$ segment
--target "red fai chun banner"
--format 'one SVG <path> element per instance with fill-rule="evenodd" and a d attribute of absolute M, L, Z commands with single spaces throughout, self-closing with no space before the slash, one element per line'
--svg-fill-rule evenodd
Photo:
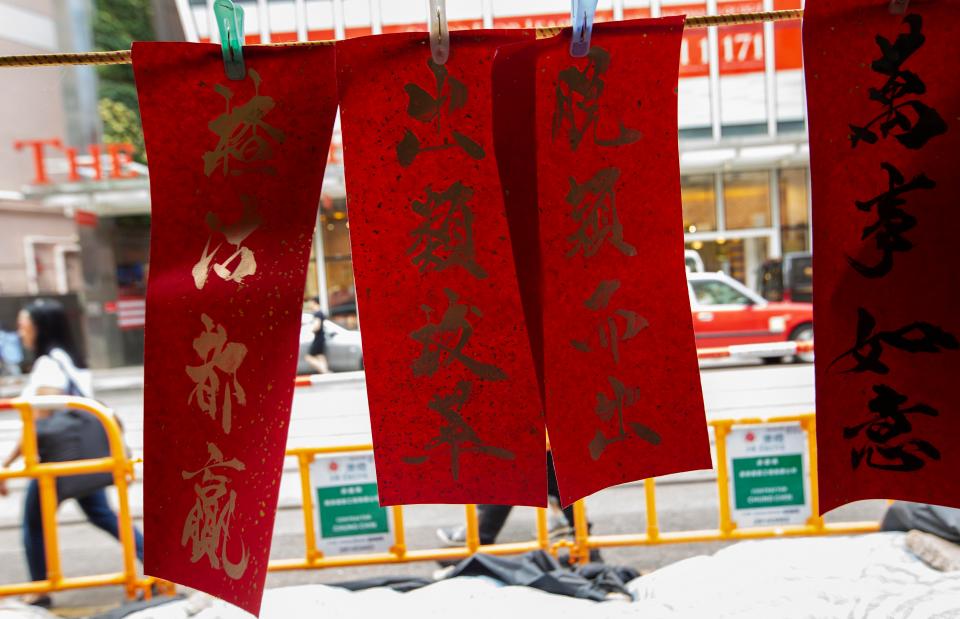
<path fill-rule="evenodd" d="M 444 66 L 433 63 L 425 34 L 399 34 L 357 39 L 338 44 L 337 60 L 355 278 L 364 334 L 368 397 L 382 504 L 481 502 L 541 506 L 546 504 L 545 438 L 544 428 L 493 149 L 491 103 L 491 66 L 497 46 L 532 38 L 532 31 L 488 32 L 452 33 L 450 58 Z"/>
<path fill-rule="evenodd" d="M 152 204 L 150 279 L 148 287 L 145 362 L 145 572 L 214 594 L 252 613 L 258 613 L 268 561 L 297 360 L 302 297 L 325 160 L 337 106 L 333 47 L 245 49 L 246 79 L 228 81 L 218 45 L 137 43 L 132 52 L 150 168 Z"/>
<path fill-rule="evenodd" d="M 544 372 L 547 425 L 564 505 L 608 486 L 653 476 L 711 466 L 684 264 L 677 141 L 677 69 L 683 21 L 682 17 L 595 25 L 588 57 L 575 59 L 569 55 L 570 31 L 540 42 L 536 68 L 536 126 Z"/>
<path fill-rule="evenodd" d="M 960 291 L 956 284 L 955 233 L 960 227 L 958 153 L 960 149 L 960 89 L 955 72 L 960 54 L 960 2 L 912 2 L 906 14 L 892 15 L 887 2 L 872 0 L 808 0 L 803 29 L 811 147 L 814 228 L 817 425 L 821 513 L 857 499 L 890 498 L 960 506 L 960 454 L 953 442 L 960 433 L 960 409 L 956 390 L 960 367 Z"/>

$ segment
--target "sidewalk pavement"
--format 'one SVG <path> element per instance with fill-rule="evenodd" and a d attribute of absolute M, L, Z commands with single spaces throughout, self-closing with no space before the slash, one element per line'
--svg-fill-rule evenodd
<path fill-rule="evenodd" d="M 92 370 L 94 391 L 98 393 L 114 391 L 142 389 L 144 380 L 143 366 L 130 366 L 124 367 Z M 5 377 L 0 386 L 0 398 L 12 398 L 18 396 L 26 382 L 26 375 L 18 377 Z"/>

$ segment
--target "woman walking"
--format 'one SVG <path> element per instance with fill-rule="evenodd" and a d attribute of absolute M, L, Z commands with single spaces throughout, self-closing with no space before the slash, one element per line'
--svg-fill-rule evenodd
<path fill-rule="evenodd" d="M 83 360 L 74 345 L 66 313 L 59 302 L 39 299 L 19 312 L 17 327 L 24 348 L 33 354 L 33 366 L 21 395 L 23 398 L 46 395 L 76 395 L 92 398 L 92 380 Z M 47 579 L 46 562 L 38 485 L 35 479 L 29 482 L 25 495 L 23 525 L 23 539 L 27 562 L 32 580 L 38 581 Z M 119 539 L 119 523 L 117 515 L 109 505 L 104 487 L 81 496 L 75 497 L 81 509 L 92 524 Z M 33 595 L 25 597 L 27 603 L 45 607 L 51 606 L 51 598 L 47 595 Z M 143 536 L 135 527 L 134 534 L 137 558 L 143 560 Z M 2 464 L 7 469 L 21 454 L 20 443 Z M 49 417 L 52 412 L 34 409 L 35 421 Z M 5 480 L 0 480 L 0 496 L 8 493 Z"/>

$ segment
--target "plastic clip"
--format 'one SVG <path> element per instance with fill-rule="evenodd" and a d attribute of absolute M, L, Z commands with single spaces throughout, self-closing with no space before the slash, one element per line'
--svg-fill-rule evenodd
<path fill-rule="evenodd" d="M 446 13 L 446 0 L 429 0 L 430 26 L 430 46 L 432 58 L 435 64 L 442 65 L 446 63 L 449 57 L 450 51 L 450 37 Z"/>
<path fill-rule="evenodd" d="M 898 15 L 903 14 L 907 11 L 909 4 L 909 0 L 890 0 L 889 9 L 891 14 Z"/>
<path fill-rule="evenodd" d="M 597 0 L 572 0 L 571 18 L 572 34 L 570 49 L 571 57 L 584 57 L 588 55 Z"/>
<path fill-rule="evenodd" d="M 236 5 L 230 0 L 217 0 L 214 4 L 214 12 L 219 30 L 225 69 L 228 79 L 237 81 L 242 80 L 246 77 L 246 72 L 243 57 L 244 27 L 244 12 L 242 6 Z"/>

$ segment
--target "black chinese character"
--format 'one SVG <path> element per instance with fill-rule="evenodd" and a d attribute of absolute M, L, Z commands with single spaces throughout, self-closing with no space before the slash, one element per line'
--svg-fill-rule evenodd
<path fill-rule="evenodd" d="M 615 377 L 609 375 L 608 380 L 613 391 L 613 398 L 609 397 L 603 392 L 597 394 L 596 415 L 604 422 L 609 422 L 616 414 L 619 432 L 612 437 L 608 438 L 601 429 L 597 431 L 589 446 L 590 454 L 593 460 L 599 460 L 608 445 L 630 438 L 627 432 L 627 428 L 637 437 L 653 445 L 659 445 L 661 441 L 660 435 L 649 427 L 637 422 L 624 422 L 624 408 L 636 404 L 640 398 L 640 389 L 628 387 Z"/>
<path fill-rule="evenodd" d="M 615 363 L 620 363 L 619 343 L 630 340 L 649 325 L 648 321 L 636 312 L 624 309 L 617 309 L 600 319 L 596 327 L 599 342 L 603 348 L 609 349 Z M 599 283 L 593 294 L 584 303 L 585 307 L 591 311 L 598 312 L 607 308 L 613 296 L 622 284 L 617 280 L 607 280 Z M 576 349 L 585 352 L 591 352 L 592 348 L 589 341 L 575 339 L 570 342 Z M 621 320 L 624 324 L 622 331 L 620 325 Z"/>
<path fill-rule="evenodd" d="M 937 184 L 922 173 L 915 176 L 908 184 L 900 171 L 889 163 L 882 163 L 881 167 L 888 175 L 888 190 L 867 201 L 856 201 L 856 205 L 859 210 L 866 212 L 876 209 L 876 222 L 862 229 L 861 241 L 873 236 L 877 248 L 883 255 L 875 265 L 866 265 L 847 255 L 847 261 L 857 272 L 866 277 L 875 278 L 887 275 L 893 267 L 893 252 L 905 252 L 913 248 L 913 243 L 902 235 L 916 226 L 917 220 L 914 216 L 899 208 L 907 202 L 902 196 L 906 193 L 920 189 L 927 190 L 935 188 Z"/>
<path fill-rule="evenodd" d="M 872 468 L 891 471 L 909 472 L 918 470 L 927 464 L 925 459 L 940 460 L 940 451 L 928 441 L 914 438 L 898 442 L 894 440 L 911 432 L 913 428 L 907 415 L 916 414 L 934 417 L 939 416 L 939 412 L 931 406 L 922 403 L 903 408 L 909 399 L 886 385 L 877 385 L 872 388 L 876 395 L 870 402 L 868 407 L 875 417 L 857 425 L 844 428 L 843 437 L 848 440 L 856 438 L 863 430 L 866 438 L 873 444 L 858 448 L 852 448 L 851 459 L 852 468 L 856 469 L 865 461 L 866 465 Z"/>
<path fill-rule="evenodd" d="M 882 375 L 889 374 L 889 368 L 881 359 L 885 345 L 911 354 L 922 353 L 939 353 L 945 350 L 958 350 L 960 343 L 955 336 L 928 322 L 916 321 L 892 331 L 879 331 L 875 333 L 876 320 L 870 312 L 863 308 L 858 308 L 858 316 L 856 342 L 854 346 L 834 359 L 828 368 L 831 368 L 842 359 L 849 356 L 856 362 L 856 366 L 842 371 L 855 373 L 870 372 Z"/>
<path fill-rule="evenodd" d="M 418 136 L 408 129 L 396 149 L 400 164 L 405 167 L 410 166 L 420 153 L 459 147 L 471 158 L 478 160 L 485 158 L 485 151 L 476 141 L 455 130 L 444 127 L 444 112 L 454 112 L 466 106 L 468 91 L 464 83 L 450 75 L 445 65 L 436 65 L 431 58 L 426 61 L 435 78 L 435 96 L 428 93 L 417 84 L 408 83 L 404 87 L 409 99 L 407 114 L 423 124 L 434 125 L 436 136 L 436 143 L 423 144 Z"/>
<path fill-rule="evenodd" d="M 514 454 L 509 450 L 483 443 L 473 428 L 466 422 L 461 413 L 471 395 L 472 385 L 469 381 L 459 381 L 451 395 L 434 395 L 428 406 L 442 417 L 446 424 L 441 427 L 439 435 L 428 442 L 424 450 L 429 451 L 445 445 L 449 447 L 451 456 L 451 471 L 454 481 L 459 479 L 461 453 L 466 452 L 480 453 L 506 460 L 514 460 Z M 410 464 L 420 464 L 428 460 L 430 456 L 418 456 L 416 457 L 403 457 L 404 461 Z"/>
<path fill-rule="evenodd" d="M 415 254 L 412 260 L 421 273 L 428 271 L 443 271 L 452 266 L 460 266 L 479 279 L 487 278 L 487 273 L 476 263 L 473 229 L 474 215 L 468 203 L 473 196 L 473 191 L 458 181 L 440 194 L 427 187 L 425 201 L 415 200 L 412 204 L 413 211 L 424 219 L 410 234 L 416 238 L 414 244 L 408 249 L 407 254 Z"/>
<path fill-rule="evenodd" d="M 480 378 L 493 381 L 504 380 L 508 377 L 503 370 L 491 364 L 486 364 L 471 358 L 463 351 L 475 331 L 468 319 L 470 313 L 482 318 L 482 313 L 477 307 L 459 303 L 459 295 L 446 287 L 444 291 L 448 301 L 448 306 L 439 322 L 433 324 L 431 316 L 434 310 L 426 304 L 421 306 L 427 317 L 427 324 L 410 334 L 411 338 L 421 343 L 423 347 L 419 357 L 413 363 L 414 376 L 432 376 L 441 365 L 446 366 L 458 361 Z"/>
<path fill-rule="evenodd" d="M 611 60 L 608 52 L 600 47 L 592 46 L 587 56 L 588 62 L 584 69 L 580 70 L 575 67 L 569 67 L 561 71 L 555 91 L 556 95 L 556 106 L 553 117 L 552 136 L 554 140 L 565 129 L 572 150 L 576 151 L 587 131 L 592 129 L 594 143 L 601 146 L 616 146 L 628 144 L 638 141 L 641 137 L 641 132 L 628 128 L 619 120 L 618 136 L 608 139 L 601 139 L 597 133 L 600 115 L 600 99 L 605 86 L 603 76 L 609 68 Z"/>
<path fill-rule="evenodd" d="M 883 105 L 885 110 L 862 126 L 850 125 L 851 133 L 850 137 L 852 148 L 862 141 L 872 145 L 880 140 L 873 128 L 879 123 L 880 136 L 887 138 L 895 129 L 900 131 L 893 136 L 908 149 L 919 149 L 935 136 L 944 134 L 947 130 L 947 125 L 937 111 L 916 98 L 898 103 L 903 97 L 926 94 L 926 86 L 919 76 L 911 71 L 902 69 L 903 64 L 925 44 L 925 36 L 921 33 L 922 17 L 917 14 L 906 15 L 903 21 L 909 26 L 909 32 L 899 34 L 893 43 L 878 34 L 876 40 L 882 55 L 871 63 L 872 70 L 888 77 L 881 89 L 869 88 L 869 99 Z"/>
<path fill-rule="evenodd" d="M 569 258 L 582 251 L 583 255 L 588 258 L 596 254 L 606 241 L 626 256 L 636 256 L 637 249 L 623 239 L 623 228 L 617 211 L 615 185 L 620 175 L 620 169 L 613 167 L 600 169 L 590 180 L 579 185 L 574 178 L 570 178 L 570 189 L 566 197 L 566 202 L 573 207 L 572 216 L 579 226 L 578 230 L 567 238 L 574 245 L 565 256 Z"/>

